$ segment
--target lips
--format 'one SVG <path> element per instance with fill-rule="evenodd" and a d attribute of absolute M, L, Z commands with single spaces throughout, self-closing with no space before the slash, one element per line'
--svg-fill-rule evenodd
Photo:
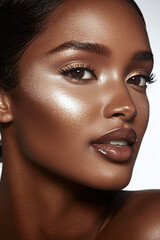
<path fill-rule="evenodd" d="M 97 150 L 97 151 L 106 156 L 112 161 L 116 161 L 121 162 L 127 161 L 130 159 L 131 159 L 133 152 L 133 146 L 137 140 L 137 136 L 136 132 L 132 129 L 128 128 L 120 128 L 122 129 L 118 129 L 111 131 L 108 133 L 102 136 L 90 144 Z"/>

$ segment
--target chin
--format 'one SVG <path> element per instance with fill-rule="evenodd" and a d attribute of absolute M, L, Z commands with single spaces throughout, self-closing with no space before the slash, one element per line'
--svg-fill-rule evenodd
<path fill-rule="evenodd" d="M 85 179 L 84 179 L 77 182 L 87 187 L 93 188 L 93 189 L 114 191 L 115 190 L 120 190 L 126 187 L 129 183 L 131 179 L 132 174 L 132 170 L 124 171 L 118 171 L 118 174 L 116 170 L 115 171 L 114 173 L 113 171 L 111 172 L 107 171 L 105 175 L 104 174 L 100 175 L 91 176 L 88 174 Z M 75 178 L 74 181 L 75 183 Z"/>
<path fill-rule="evenodd" d="M 121 190 L 126 187 L 129 183 L 131 178 L 127 179 L 121 179 L 121 181 L 116 181 L 114 178 L 111 183 L 110 181 L 112 180 L 108 181 L 110 182 L 110 185 L 107 181 L 107 183 L 102 182 L 97 184 L 97 183 L 91 186 L 88 187 L 90 187 L 101 190 L 107 190 L 105 191 L 109 190 L 107 191 Z"/>

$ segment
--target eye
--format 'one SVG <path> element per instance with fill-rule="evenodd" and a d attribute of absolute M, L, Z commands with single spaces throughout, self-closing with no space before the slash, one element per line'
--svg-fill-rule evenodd
<path fill-rule="evenodd" d="M 65 67 L 61 69 L 60 70 L 61 74 L 62 74 L 71 78 L 72 79 L 81 81 L 85 81 L 97 79 L 97 78 L 95 74 L 95 69 L 93 68 L 89 65 L 85 66 L 84 64 L 77 64 L 75 65 L 68 65 Z"/>
<path fill-rule="evenodd" d="M 153 74 L 147 75 L 139 74 L 141 75 L 136 75 L 131 77 L 127 80 L 127 84 L 130 84 L 135 85 L 141 87 L 146 87 L 146 83 L 150 83 L 149 84 L 154 82 L 154 76 Z"/>
<path fill-rule="evenodd" d="M 78 68 L 77 68 L 70 70 L 70 72 L 68 74 L 69 76 L 75 79 L 80 79 L 87 80 L 92 79 L 94 78 L 93 73 L 94 72 L 92 72 L 88 69 Z"/>

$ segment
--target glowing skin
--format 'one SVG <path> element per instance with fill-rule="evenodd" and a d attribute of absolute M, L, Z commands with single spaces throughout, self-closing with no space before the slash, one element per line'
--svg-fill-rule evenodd
<path fill-rule="evenodd" d="M 40 233 L 34 225 L 38 221 L 44 232 L 56 239 L 57 234 L 61 234 L 62 239 L 84 239 L 96 239 L 97 229 L 104 218 L 104 210 L 106 213 L 106 202 L 95 207 L 95 202 L 99 201 L 96 194 L 88 198 L 93 202 L 93 206 L 81 204 L 76 209 L 74 204 L 67 205 L 64 201 L 68 198 L 70 188 L 79 189 L 78 184 L 82 184 L 82 189 L 86 186 L 99 189 L 110 190 L 120 189 L 126 186 L 130 179 L 138 150 L 148 122 L 148 102 L 145 89 L 145 77 L 139 77 L 139 75 L 149 76 L 152 70 L 152 54 L 144 25 L 141 19 L 134 9 L 124 0 L 101 0 L 97 6 L 97 0 L 83 0 L 79 1 L 67 0 L 49 16 L 47 30 L 28 46 L 19 62 L 19 73 L 20 83 L 12 93 L 10 98 L 13 120 L 7 128 L 3 130 L 4 142 L 4 158 L 5 162 L 3 179 L 6 178 L 11 189 L 16 189 L 12 198 L 17 210 L 21 206 L 18 216 L 21 233 L 27 240 L 39 239 Z M 91 143 L 106 133 L 119 128 L 130 128 L 137 132 L 138 140 L 133 146 L 133 154 L 129 161 L 117 162 L 113 161 L 93 148 Z M 75 72 L 70 73 L 70 68 L 87 68 L 84 75 L 78 74 L 84 78 L 79 80 L 73 78 Z M 86 43 L 95 44 L 94 52 L 83 47 Z M 61 227 L 61 222 L 65 221 L 60 233 L 55 231 Z M 85 43 L 77 50 L 77 42 Z M 105 224 L 110 220 L 110 213 L 107 214 Z M 28 226 L 37 230 L 32 232 L 28 231 Z M 73 207 L 72 215 L 59 213 L 68 213 Z M 97 52 L 97 43 L 102 48 Z M 66 229 L 71 229 L 69 233 L 65 233 Z M 31 221 L 27 220 L 30 212 Z M 73 228 L 73 221 L 78 228 Z M 10 151 L 6 149 L 10 143 Z M 61 217 L 54 218 L 58 213 Z M 74 181 L 73 186 L 68 181 Z M 81 237 L 76 237 L 80 231 Z M 54 229 L 48 226 L 55 225 Z M 21 201 L 21 195 L 25 196 Z M 70 42 L 67 47 L 66 42 Z M 32 196 L 31 200 L 28 196 Z M 107 239 L 103 237 L 99 239 Z"/>
<path fill-rule="evenodd" d="M 44 34 L 32 43 L 27 49 L 21 59 L 19 67 L 20 84 L 13 93 L 13 110 L 14 122 L 13 127 L 17 136 L 17 142 L 25 158 L 31 160 L 44 167 L 52 172 L 83 184 L 104 189 L 111 189 L 124 187 L 129 182 L 132 170 L 141 140 L 147 125 L 148 117 L 148 103 L 144 87 L 139 86 L 126 82 L 130 77 L 142 74 L 149 75 L 152 69 L 152 59 L 146 60 L 137 60 L 133 59 L 135 54 L 142 51 L 151 51 L 143 22 L 131 6 L 123 1 L 124 3 L 117 1 L 102 1 L 104 9 L 97 7 L 96 2 L 87 1 L 87 5 L 78 4 L 73 1 L 69 1 L 72 10 L 66 16 L 66 4 L 60 7 L 49 19 L 49 26 Z M 132 159 L 128 162 L 124 164 L 116 164 L 109 161 L 94 150 L 90 143 L 107 132 L 118 128 L 132 128 L 137 132 L 138 140 L 134 147 L 134 153 Z M 67 66 L 76 64 L 88 66 L 95 69 L 96 80 L 93 76 L 88 82 L 84 81 L 78 81 L 62 74 L 59 71 Z M 62 44 L 69 41 L 74 41 L 96 43 L 104 46 L 109 49 L 103 54 L 92 53 L 84 50 L 76 50 L 72 48 L 53 50 Z M 89 9 L 92 5 L 92 11 Z"/>

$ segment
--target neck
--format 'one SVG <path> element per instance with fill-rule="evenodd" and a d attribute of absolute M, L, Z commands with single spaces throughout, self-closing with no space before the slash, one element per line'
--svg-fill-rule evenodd
<path fill-rule="evenodd" d="M 0 230 L 4 236 L 3 240 L 18 239 L 22 240 L 65 239 L 74 239 L 76 240 L 95 239 L 103 224 L 104 219 L 105 217 L 108 222 L 110 218 L 109 209 L 109 203 L 107 204 L 110 194 L 103 191 L 96 190 L 77 184 L 58 176 L 52 174 L 22 157 L 16 150 L 16 147 L 11 145 L 10 151 L 3 149 L 4 160 L 2 178 L 0 192 L 1 190 L 1 195 L 2 217 L 7 220 Z M 8 226 L 12 233 L 11 239 L 3 232 L 8 232 Z M 9 219 L 6 218 L 10 215 Z"/>

